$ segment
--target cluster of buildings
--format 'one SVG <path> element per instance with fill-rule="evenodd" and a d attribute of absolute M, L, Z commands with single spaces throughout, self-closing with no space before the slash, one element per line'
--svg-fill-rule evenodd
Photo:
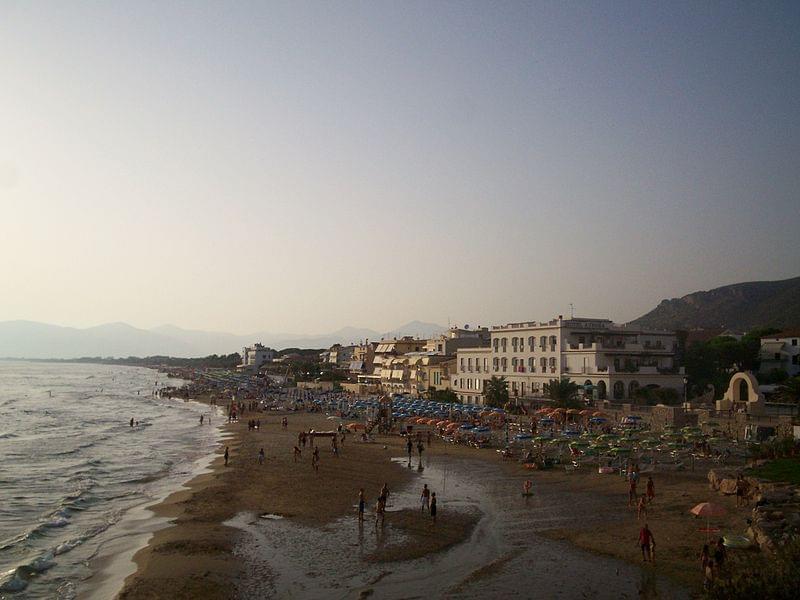
<path fill-rule="evenodd" d="M 463 403 L 484 405 L 486 384 L 494 376 L 506 378 L 510 398 L 522 400 L 544 396 L 545 385 L 553 379 L 571 379 L 587 396 L 597 400 L 632 401 L 641 389 L 668 388 L 685 397 L 687 381 L 683 367 L 678 364 L 678 339 L 675 332 L 637 328 L 598 318 L 558 318 L 547 321 L 510 323 L 488 327 L 453 327 L 440 335 L 426 339 L 408 336 L 349 345 L 336 344 L 320 354 L 320 362 L 346 376 L 342 388 L 358 393 L 408 393 L 418 396 L 449 390 Z M 760 368 L 766 372 L 779 368 L 792 376 L 800 375 L 800 332 L 789 332 L 762 339 Z M 254 373 L 275 359 L 275 351 L 259 344 L 243 349 L 240 370 Z"/>
<path fill-rule="evenodd" d="M 581 386 L 585 393 L 599 399 L 632 399 L 639 388 L 668 387 L 683 393 L 685 385 L 683 369 L 676 362 L 677 338 L 674 332 L 644 330 L 616 324 L 607 319 L 569 318 L 559 317 L 550 321 L 513 323 L 488 327 L 454 327 L 437 337 L 426 339 L 406 337 L 345 347 L 337 345 L 322 354 L 322 360 L 339 368 L 346 368 L 351 380 L 345 387 L 357 392 L 401 392 L 421 395 L 440 390 L 451 390 L 463 403 L 484 404 L 486 382 L 494 376 L 506 378 L 511 398 L 524 399 L 543 395 L 545 384 L 553 379 L 568 378 Z"/>

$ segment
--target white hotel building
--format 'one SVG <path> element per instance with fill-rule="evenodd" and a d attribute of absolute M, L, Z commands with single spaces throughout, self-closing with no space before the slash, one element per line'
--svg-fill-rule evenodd
<path fill-rule="evenodd" d="M 493 376 L 506 377 L 511 399 L 542 396 L 544 385 L 552 379 L 568 378 L 581 386 L 592 384 L 597 399 L 629 400 L 640 387 L 668 387 L 683 392 L 683 368 L 677 368 L 675 362 L 677 339 L 674 332 L 642 330 L 615 324 L 611 320 L 580 318 L 564 319 L 560 316 L 548 322 L 512 323 L 491 327 L 490 347 L 458 349 L 456 357 L 456 371 L 451 377 L 453 390 L 462 402 L 482 405 L 484 384 Z"/>

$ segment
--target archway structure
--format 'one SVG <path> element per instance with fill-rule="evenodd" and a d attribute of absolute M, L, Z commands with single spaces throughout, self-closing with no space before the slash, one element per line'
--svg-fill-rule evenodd
<path fill-rule="evenodd" d="M 717 402 L 717 410 L 726 411 L 742 412 L 755 415 L 763 414 L 765 410 L 765 401 L 764 396 L 759 390 L 759 385 L 754 375 L 748 371 L 735 373 L 732 377 L 727 389 L 722 399 Z"/>

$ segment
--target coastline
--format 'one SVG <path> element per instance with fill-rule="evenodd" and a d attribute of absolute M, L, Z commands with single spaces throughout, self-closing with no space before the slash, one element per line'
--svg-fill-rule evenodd
<path fill-rule="evenodd" d="M 137 572 L 139 566 L 134 559 L 135 554 L 147 546 L 151 539 L 161 530 L 169 526 L 171 516 L 169 511 L 159 509 L 162 505 L 167 506 L 172 497 L 190 495 L 195 484 L 213 471 L 214 454 L 204 454 L 191 460 L 188 474 L 177 477 L 177 481 L 172 482 L 157 493 L 155 497 L 127 510 L 115 526 L 112 537 L 103 543 L 89 563 L 92 575 L 81 583 L 78 597 L 98 600 L 115 597 L 123 587 L 126 579 Z M 222 424 L 222 417 L 220 412 L 216 417 L 219 424 L 215 425 L 217 442 L 224 440 L 225 434 Z M 198 399 L 188 399 L 170 398 L 170 401 L 192 402 L 208 406 L 208 402 Z"/>

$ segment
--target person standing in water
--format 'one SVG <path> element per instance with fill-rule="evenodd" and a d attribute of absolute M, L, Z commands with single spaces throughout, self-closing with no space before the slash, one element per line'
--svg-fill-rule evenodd
<path fill-rule="evenodd" d="M 437 513 L 437 501 L 436 494 L 434 491 L 431 496 L 429 512 L 431 517 L 434 524 L 436 523 Z"/>
<path fill-rule="evenodd" d="M 259 449 L 258 460 L 259 465 L 263 465 L 265 460 L 265 453 L 263 448 Z"/>
<path fill-rule="evenodd" d="M 409 463 L 411 460 L 413 448 L 413 444 L 410 436 L 408 436 L 407 439 L 407 445 L 406 443 Z"/>
<path fill-rule="evenodd" d="M 134 418 L 131 418 L 129 424 L 132 429 L 134 426 Z"/>
<path fill-rule="evenodd" d="M 227 446 L 225 447 L 224 456 L 224 464 L 227 468 L 229 461 L 229 447 Z"/>
<path fill-rule="evenodd" d="M 204 416 L 202 413 L 200 416 L 200 425 L 202 426 L 204 422 Z"/>

